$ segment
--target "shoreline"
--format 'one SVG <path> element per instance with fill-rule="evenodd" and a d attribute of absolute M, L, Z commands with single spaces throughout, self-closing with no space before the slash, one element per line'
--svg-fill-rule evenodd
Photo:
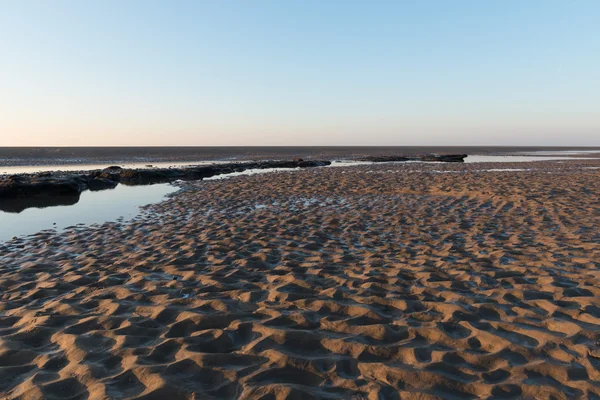
<path fill-rule="evenodd" d="M 332 161 L 326 160 L 311 160 L 296 159 L 280 161 L 270 160 L 256 162 L 232 163 L 166 168 L 125 169 L 118 166 L 113 166 L 100 170 L 87 171 L 83 173 L 76 171 L 54 171 L 32 174 L 16 174 L 0 177 L 0 210 L 11 212 L 18 212 L 31 207 L 73 204 L 77 202 L 81 193 L 86 190 L 95 191 L 113 189 L 119 184 L 123 184 L 132 186 L 174 182 L 180 180 L 186 181 L 199 180 L 225 174 L 236 173 L 254 169 L 303 168 L 313 168 L 331 165 Z M 467 154 L 459 155 L 438 155 L 367 157 L 361 160 L 377 163 L 381 162 L 424 161 L 462 163 Z"/>
<path fill-rule="evenodd" d="M 588 147 L 576 146 L 572 147 L 540 146 L 297 146 L 195 147 L 134 147 L 0 147 L 0 166 L 15 165 L 27 166 L 60 165 L 73 165 L 90 163 L 111 165 L 125 163 L 133 161 L 142 163 L 175 162 L 220 161 L 238 162 L 243 161 L 257 161 L 276 158 L 333 159 L 350 159 L 368 156 L 387 156 L 401 154 L 411 156 L 430 153 L 473 154 L 504 154 L 527 151 L 600 150 L 600 147 Z"/>

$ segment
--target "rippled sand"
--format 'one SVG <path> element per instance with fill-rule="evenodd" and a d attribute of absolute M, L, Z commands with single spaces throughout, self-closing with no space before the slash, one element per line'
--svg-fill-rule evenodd
<path fill-rule="evenodd" d="M 64 234 L 42 233 L 30 240 L 0 246 L 0 398 L 142 398 L 146 399 L 211 398 L 339 398 L 398 399 L 518 397 L 527 398 L 591 398 L 600 396 L 600 172 L 592 160 L 585 169 L 574 163 L 536 163 L 534 171 L 482 171 L 486 165 L 387 165 L 313 169 L 182 184 L 182 191 L 166 202 L 148 208 L 131 224 L 112 223 L 90 228 L 74 228 Z M 526 168 L 522 165 L 487 165 L 488 169 Z"/>

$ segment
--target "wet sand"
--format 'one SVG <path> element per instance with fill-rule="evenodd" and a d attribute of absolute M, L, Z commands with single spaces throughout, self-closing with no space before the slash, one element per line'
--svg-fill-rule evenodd
<path fill-rule="evenodd" d="M 42 232 L 32 238 L 0 244 L 0 398 L 217 398 L 346 398 L 367 399 L 494 398 L 592 398 L 600 396 L 600 176 L 599 160 L 502 164 L 393 164 L 314 169 L 183 183 L 180 192 L 167 201 L 151 206 L 130 223 L 109 223 L 96 227 L 77 227 L 62 233 Z"/>

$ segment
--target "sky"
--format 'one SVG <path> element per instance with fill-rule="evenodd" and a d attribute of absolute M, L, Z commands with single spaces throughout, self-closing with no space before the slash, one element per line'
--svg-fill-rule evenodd
<path fill-rule="evenodd" d="M 176 1 L 136 0 L 0 0 L 0 146 L 321 145 L 527 145 L 600 146 L 600 0 L 395 0 L 391 1 L 315 0 L 180 0 Z"/>

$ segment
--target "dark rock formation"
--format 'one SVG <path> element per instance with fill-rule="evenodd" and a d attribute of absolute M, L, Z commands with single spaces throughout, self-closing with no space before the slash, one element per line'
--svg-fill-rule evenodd
<path fill-rule="evenodd" d="M 154 169 L 150 170 L 130 169 L 121 170 L 119 177 L 121 183 L 132 185 L 141 185 L 157 183 L 164 183 L 178 179 L 174 176 L 178 174 L 175 169 L 173 172 L 169 173 L 169 169 Z"/>
<path fill-rule="evenodd" d="M 97 191 L 116 188 L 115 187 L 119 184 L 119 180 L 112 180 L 107 178 L 101 177 L 96 177 L 88 182 L 87 188 L 92 191 Z"/>
<path fill-rule="evenodd" d="M 444 162 L 464 162 L 464 160 L 467 156 L 467 154 L 448 154 L 446 155 L 429 155 L 421 156 L 419 157 L 419 161 L 423 161 Z"/>
<path fill-rule="evenodd" d="M 331 161 L 310 161 L 298 160 L 296 161 L 269 161 L 238 163 L 224 164 L 217 164 L 209 166 L 188 167 L 184 168 L 138 169 L 126 169 L 121 171 L 120 176 L 120 182 L 127 185 L 141 185 L 170 182 L 177 180 L 182 180 L 186 181 L 195 180 L 199 180 L 210 177 L 235 172 L 242 172 L 249 169 L 293 168 L 306 168 L 330 165 Z"/>
<path fill-rule="evenodd" d="M 44 174 L 29 175 L 14 175 L 0 180 L 0 210 L 7 212 L 12 212 L 17 213 L 31 207 L 36 207 L 40 208 L 59 205 L 71 205 L 78 202 L 81 191 L 87 187 L 85 180 L 78 176 L 63 177 Z"/>
<path fill-rule="evenodd" d="M 32 175 L 34 176 L 20 175 L 14 175 L 7 178 L 0 180 L 0 199 L 8 198 L 27 197 L 42 194 L 49 196 L 68 196 L 77 195 L 87 188 L 87 178 L 78 175 L 72 176 L 58 176 L 52 175 L 48 176 Z"/>
<path fill-rule="evenodd" d="M 360 161 L 381 162 L 393 162 L 416 161 L 439 162 L 464 162 L 464 160 L 467 156 L 467 154 L 453 154 L 441 155 L 429 154 L 431 155 L 409 156 L 374 156 L 366 157 L 359 159 Z"/>

